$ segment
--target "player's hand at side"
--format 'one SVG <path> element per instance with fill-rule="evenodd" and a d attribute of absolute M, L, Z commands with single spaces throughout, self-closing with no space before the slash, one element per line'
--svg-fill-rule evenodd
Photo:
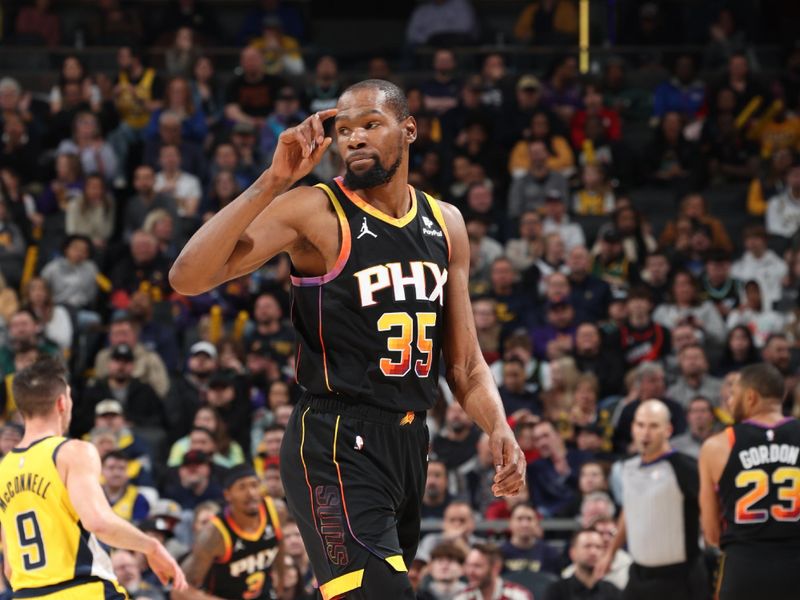
<path fill-rule="evenodd" d="M 337 114 L 337 109 L 330 109 L 314 113 L 297 126 L 287 129 L 280 134 L 269 172 L 279 180 L 286 181 L 290 185 L 308 174 L 320 161 L 325 152 L 332 142 L 332 138 L 324 136 L 323 122 Z"/>
<path fill-rule="evenodd" d="M 147 560 L 150 567 L 164 586 L 171 582 L 174 590 L 182 591 L 188 589 L 188 587 L 184 573 L 173 557 L 170 555 L 162 544 L 157 543 L 153 552 L 146 555 Z"/>
<path fill-rule="evenodd" d="M 527 466 L 524 454 L 520 448 L 510 427 L 504 422 L 501 426 L 496 428 L 490 435 L 490 446 L 496 471 L 492 487 L 492 493 L 496 496 L 514 496 L 518 494 L 525 482 L 525 475 Z"/>

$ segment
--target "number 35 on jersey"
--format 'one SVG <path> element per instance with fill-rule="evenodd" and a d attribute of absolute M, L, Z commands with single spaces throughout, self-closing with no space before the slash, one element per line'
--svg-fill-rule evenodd
<path fill-rule="evenodd" d="M 358 282 L 361 306 L 365 308 L 377 304 L 376 293 L 389 289 L 395 303 L 414 299 L 443 304 L 444 287 L 447 280 L 447 270 L 431 262 L 415 261 L 408 263 L 409 274 L 404 274 L 402 263 L 392 263 L 372 266 L 353 274 Z M 432 363 L 433 341 L 428 334 L 428 329 L 436 326 L 437 314 L 432 312 L 386 312 L 381 315 L 377 322 L 377 331 L 398 333 L 387 338 L 387 349 L 390 355 L 379 359 L 380 372 L 389 377 L 403 377 L 411 371 L 413 347 L 417 348 L 421 357 L 413 361 L 413 369 L 418 377 L 428 377 Z M 431 278 L 426 277 L 426 273 L 431 273 Z"/>

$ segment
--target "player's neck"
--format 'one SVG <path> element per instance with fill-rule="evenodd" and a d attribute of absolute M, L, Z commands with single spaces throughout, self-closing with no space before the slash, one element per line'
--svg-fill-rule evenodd
<path fill-rule="evenodd" d="M 411 199 L 408 189 L 408 169 L 407 163 L 405 159 L 391 180 L 385 184 L 365 189 L 352 190 L 374 207 L 393 218 L 401 218 L 411 210 Z"/>
<path fill-rule="evenodd" d="M 25 433 L 17 447 L 25 448 L 29 446 L 33 443 L 46 437 L 59 436 L 63 435 L 63 429 L 59 417 L 51 417 L 47 419 L 37 418 L 27 419 L 25 422 Z"/>
<path fill-rule="evenodd" d="M 745 420 L 770 425 L 774 424 L 784 419 L 784 416 L 781 411 L 780 407 L 775 407 L 770 406 L 766 407 L 760 407 L 751 414 L 747 416 Z"/>

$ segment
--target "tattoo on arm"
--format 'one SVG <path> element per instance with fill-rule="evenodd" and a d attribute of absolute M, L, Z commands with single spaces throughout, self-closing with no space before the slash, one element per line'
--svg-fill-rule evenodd
<path fill-rule="evenodd" d="M 213 524 L 208 523 L 199 534 L 195 542 L 191 553 L 184 561 L 182 565 L 188 584 L 196 588 L 202 586 L 215 559 L 222 556 L 225 552 L 224 541 L 221 534 Z"/>

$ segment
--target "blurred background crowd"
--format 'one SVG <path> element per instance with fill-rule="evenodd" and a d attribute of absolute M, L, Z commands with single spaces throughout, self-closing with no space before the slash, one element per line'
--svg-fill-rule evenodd
<path fill-rule="evenodd" d="M 578 4 L 570 0 L 434 0 L 361 11 L 350 3 L 264 0 L 2 0 L 0 71 L 0 455 L 22 436 L 11 387 L 14 373 L 43 354 L 61 354 L 71 367 L 74 410 L 70 434 L 93 441 L 103 457 L 104 488 L 118 513 L 168 541 L 176 557 L 186 554 L 195 531 L 220 508 L 222 472 L 239 462 L 253 461 L 267 494 L 283 497 L 277 458 L 285 424 L 300 392 L 294 378 L 288 258 L 279 255 L 257 271 L 195 298 L 171 291 L 167 271 L 189 236 L 268 168 L 280 133 L 315 111 L 333 107 L 346 85 L 367 77 L 389 79 L 405 89 L 420 135 L 411 149 L 410 183 L 462 210 L 470 239 L 470 288 L 480 345 L 497 381 L 506 411 L 528 460 L 528 488 L 520 497 L 498 500 L 489 492 L 493 468 L 487 442 L 442 384 L 440 401 L 429 414 L 432 442 L 425 498 L 424 536 L 411 575 L 421 598 L 447 599 L 485 581 L 517 581 L 538 599 L 566 568 L 588 569 L 614 533 L 621 494 L 615 463 L 634 452 L 630 423 L 640 400 L 660 397 L 671 410 L 674 448 L 696 458 L 701 442 L 731 420 L 724 402 L 737 369 L 761 359 L 775 365 L 786 377 L 785 413 L 800 413 L 800 237 L 800 47 L 790 26 L 800 18 L 797 4 L 761 0 L 591 3 L 592 56 L 586 74 L 577 68 Z M 120 580 L 135 597 L 158 599 L 166 594 L 140 557 L 117 551 L 112 557 Z M 312 575 L 295 525 L 285 526 L 289 563 L 286 600 L 312 593 Z M 335 145 L 303 184 L 329 180 L 344 170 Z M 625 563 L 608 575 L 611 585 L 625 587 Z M 579 535 L 569 551 L 570 531 L 592 527 L 598 536 Z"/>

